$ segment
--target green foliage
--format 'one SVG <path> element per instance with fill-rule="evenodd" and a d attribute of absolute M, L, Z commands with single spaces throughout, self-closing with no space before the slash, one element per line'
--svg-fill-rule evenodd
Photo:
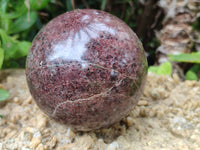
<path fill-rule="evenodd" d="M 9 92 L 5 90 L 0 88 L 0 102 L 2 102 L 8 99 L 10 96 Z"/>
<path fill-rule="evenodd" d="M 46 7 L 50 1 L 51 0 L 30 0 L 30 7 L 34 10 L 40 10 Z"/>
<path fill-rule="evenodd" d="M 16 37 L 12 37 L 7 34 L 6 33 L 5 31 L 0 29 L 0 36 L 2 40 L 1 43 L 2 41 L 1 47 L 0 47 L 3 51 L 4 56 L 0 57 L 0 61 L 3 62 L 4 60 L 4 62 L 7 66 L 7 67 L 15 67 L 13 66 L 8 66 L 10 63 L 11 60 L 16 60 L 20 58 L 22 58 L 27 55 L 29 49 L 31 44 L 31 42 L 25 41 L 19 41 L 14 38 Z"/>
<path fill-rule="evenodd" d="M 186 73 L 185 78 L 187 80 L 198 80 L 198 73 L 200 70 L 200 64 L 196 64 L 190 68 Z"/>
<path fill-rule="evenodd" d="M 9 29 L 8 32 L 9 34 L 13 34 L 18 33 L 24 31 L 28 29 L 36 22 L 37 18 L 38 17 L 36 12 L 32 11 L 29 12 L 31 13 L 28 13 L 24 14 L 15 20 L 14 23 L 11 24 Z"/>
<path fill-rule="evenodd" d="M 71 0 L 66 0 L 66 6 L 68 11 L 69 11 L 73 10 L 73 6 L 72 5 Z"/>
<path fill-rule="evenodd" d="M 101 10 L 104 10 L 106 6 L 107 0 L 102 0 L 101 6 Z"/>
<path fill-rule="evenodd" d="M 24 62 L 22 64 L 23 67 L 25 63 L 25 58 L 27 54 L 31 44 L 30 40 L 29 42 L 26 37 L 29 37 L 29 33 L 33 31 L 32 29 L 33 25 L 35 25 L 39 18 L 37 11 L 46 7 L 48 4 L 50 0 L 39 0 L 41 1 L 33 0 L 16 0 L 18 1 L 12 0 L 1 0 L 0 3 L 0 67 L 7 68 L 11 68 L 20 67 L 20 62 Z M 28 39 L 31 40 L 33 39 Z"/>
<path fill-rule="evenodd" d="M 191 70 L 188 70 L 185 76 L 185 79 L 188 80 L 198 80 L 198 77 L 196 73 Z"/>
<path fill-rule="evenodd" d="M 198 80 L 198 73 L 200 70 L 200 52 L 193 52 L 195 53 L 185 54 L 173 55 L 169 55 L 169 59 L 172 61 L 178 62 L 191 63 L 197 63 L 194 65 L 186 72 L 185 77 L 186 80 Z"/>
<path fill-rule="evenodd" d="M 4 51 L 1 47 L 0 50 L 0 70 L 1 68 L 3 63 L 4 55 Z"/>
<path fill-rule="evenodd" d="M 164 63 L 159 66 L 150 66 L 148 70 L 150 72 L 152 72 L 158 75 L 171 75 L 172 71 L 172 66 L 170 62 L 166 62 Z"/>
<path fill-rule="evenodd" d="M 200 52 L 197 52 L 188 54 L 183 53 L 185 54 L 173 55 L 169 55 L 169 59 L 172 61 L 179 62 L 194 63 L 200 63 Z"/>
<path fill-rule="evenodd" d="M 196 30 L 200 32 L 200 18 L 196 18 L 198 19 L 194 22 L 192 26 L 194 30 Z"/>

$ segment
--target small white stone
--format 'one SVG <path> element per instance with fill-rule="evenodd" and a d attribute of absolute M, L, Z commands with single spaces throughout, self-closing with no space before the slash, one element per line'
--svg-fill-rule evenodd
<path fill-rule="evenodd" d="M 139 106 L 147 106 L 148 105 L 148 101 L 144 100 L 140 100 L 138 103 Z"/>
<path fill-rule="evenodd" d="M 2 142 L 1 144 L 0 142 L 0 150 L 2 150 L 3 146 Z"/>
<path fill-rule="evenodd" d="M 46 127 L 47 122 L 47 118 L 43 115 L 41 114 L 37 116 L 37 128 L 41 129 L 45 127 Z"/>
<path fill-rule="evenodd" d="M 40 138 L 41 136 L 41 134 L 39 130 L 38 132 L 34 133 L 33 137 L 37 137 Z"/>
<path fill-rule="evenodd" d="M 15 103 L 19 103 L 20 101 L 21 100 L 17 97 L 14 97 L 13 100 Z"/>
<path fill-rule="evenodd" d="M 21 150 L 30 150 L 30 148 L 24 147 L 23 146 Z"/>
<path fill-rule="evenodd" d="M 134 119 L 130 117 L 127 117 L 127 126 L 129 127 L 133 125 L 134 123 Z"/>
<path fill-rule="evenodd" d="M 110 145 L 109 143 L 108 150 L 116 150 L 120 147 L 119 146 L 118 142 L 112 142 Z"/>

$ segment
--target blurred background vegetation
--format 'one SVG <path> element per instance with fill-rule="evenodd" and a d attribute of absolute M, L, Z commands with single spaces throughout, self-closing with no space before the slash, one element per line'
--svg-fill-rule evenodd
<path fill-rule="evenodd" d="M 185 25 L 191 26 L 193 31 L 195 31 L 195 37 L 189 35 L 191 41 L 190 44 L 189 51 L 186 51 L 187 55 L 183 55 L 175 50 L 170 54 L 166 49 L 159 51 L 158 48 L 163 46 L 163 42 L 162 39 L 164 35 L 158 33 L 163 33 L 165 26 L 171 24 L 169 20 L 177 19 L 178 13 L 169 17 L 167 12 L 171 12 L 168 8 L 171 4 L 161 0 L 88 0 L 17 0 L 0 0 L 0 68 L 4 69 L 11 68 L 24 68 L 27 54 L 31 44 L 31 42 L 39 30 L 52 19 L 61 14 L 74 9 L 80 9 L 87 8 L 103 10 L 108 12 L 120 18 L 124 21 L 134 30 L 141 40 L 145 48 L 150 68 L 149 71 L 159 74 L 172 74 L 175 65 L 182 70 L 183 78 L 187 75 L 189 70 L 189 76 L 185 79 L 198 80 L 200 75 L 200 56 L 197 47 L 199 43 L 200 23 L 199 15 L 193 16 L 191 23 Z M 164 57 L 160 53 L 167 55 L 167 61 L 161 62 L 159 60 Z M 199 2 L 194 0 L 194 5 L 192 6 L 199 8 L 200 6 Z M 180 43 L 180 40 L 174 38 L 174 42 Z M 194 14 L 199 14 L 198 9 Z M 175 56 L 172 54 L 181 54 Z M 179 7 L 178 2 L 176 7 Z M 166 64 L 159 66 L 162 63 Z M 185 8 L 189 10 L 191 8 Z M 174 62 L 180 62 L 178 63 L 172 63 Z"/>

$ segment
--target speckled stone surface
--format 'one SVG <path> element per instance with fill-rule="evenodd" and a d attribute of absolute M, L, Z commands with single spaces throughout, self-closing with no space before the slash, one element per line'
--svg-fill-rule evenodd
<path fill-rule="evenodd" d="M 102 11 L 85 9 L 83 10 L 76 10 L 68 12 L 57 17 L 48 23 L 36 36 L 33 42 L 27 58 L 26 71 L 27 82 L 31 93 L 39 108 L 52 118 L 68 125 L 75 129 L 86 131 L 103 127 L 108 126 L 120 120 L 128 114 L 136 103 L 140 95 L 146 80 L 147 68 L 147 64 L 145 54 L 141 43 L 133 31 L 122 21 L 114 16 Z"/>

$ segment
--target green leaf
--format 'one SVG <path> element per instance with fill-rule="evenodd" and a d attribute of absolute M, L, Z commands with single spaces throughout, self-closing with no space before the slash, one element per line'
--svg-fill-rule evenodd
<path fill-rule="evenodd" d="M 4 50 L 4 61 L 6 61 L 6 63 L 12 59 L 16 59 L 26 56 L 31 45 L 31 42 L 25 41 L 19 41 L 17 40 L 13 37 L 8 36 L 5 31 L 0 29 L 0 36 L 2 40 L 2 46 L 1 46 Z"/>
<path fill-rule="evenodd" d="M 24 1 L 25 0 L 18 0 L 17 2 L 13 1 L 8 1 L 9 11 L 6 11 L 6 8 L 1 8 L 6 6 L 2 6 L 5 5 L 7 4 L 5 4 L 5 0 L 2 1 L 3 4 L 4 5 L 1 5 L 1 0 L 0 1 L 0 28 L 4 29 L 7 33 L 10 28 L 11 25 L 12 27 L 13 21 L 12 19 L 14 19 L 18 18 L 24 14 L 28 11 L 28 8 L 25 6 Z"/>
<path fill-rule="evenodd" d="M 1 38 L 0 42 L 2 43 L 1 46 L 6 44 L 9 38 L 9 37 L 4 30 L 0 29 L 0 38 L 1 36 L 0 40 Z"/>
<path fill-rule="evenodd" d="M 1 116 L 0 114 L 0 118 L 3 118 L 2 114 Z"/>
<path fill-rule="evenodd" d="M 196 73 L 191 70 L 190 70 L 186 72 L 185 79 L 188 80 L 198 80 L 198 77 Z"/>
<path fill-rule="evenodd" d="M 25 15 L 28 10 L 26 6 L 24 5 L 21 6 L 21 7 L 12 12 L 8 13 L 2 13 L 1 15 L 2 19 L 14 19 L 19 17 L 23 15 L 24 13 Z"/>
<path fill-rule="evenodd" d="M 4 50 L 4 60 L 8 60 L 15 57 L 16 52 L 18 47 L 17 48 L 16 42 L 15 42 L 11 40 L 10 39 L 6 45 L 5 43 L 3 48 Z"/>
<path fill-rule="evenodd" d="M 12 24 L 12 21 L 6 18 L 2 18 L 0 21 L 0 27 L 6 31 L 6 33 L 9 28 L 10 24 Z M 2 20 L 2 21 L 1 22 L 1 20 Z"/>
<path fill-rule="evenodd" d="M 46 7 L 50 1 L 51 0 L 30 0 L 30 7 L 35 10 L 40 10 Z"/>
<path fill-rule="evenodd" d="M 159 66 L 150 66 L 148 69 L 149 72 L 157 73 L 157 72 L 159 68 Z"/>
<path fill-rule="evenodd" d="M 4 61 L 4 63 L 2 67 L 4 68 L 2 69 L 7 68 L 19 68 L 20 66 L 18 61 L 12 60 L 6 60 L 8 61 Z"/>
<path fill-rule="evenodd" d="M 18 59 L 27 55 L 28 52 L 31 45 L 31 42 L 25 41 L 19 42 L 21 41 L 12 41 L 8 43 L 7 44 L 5 51 L 5 60 L 16 59 Z"/>
<path fill-rule="evenodd" d="M 10 36 L 7 35 L 5 31 L 0 29 L 0 35 L 2 43 L 1 47 L 4 49 L 4 60 L 9 60 L 9 59 L 14 57 L 15 54 L 18 47 L 16 43 L 18 42 L 14 41 Z"/>
<path fill-rule="evenodd" d="M 30 16 L 29 13 L 23 15 L 19 18 L 12 24 L 11 25 L 9 31 L 8 29 L 8 33 L 10 33 L 11 34 L 20 32 L 26 30 L 32 26 L 36 21 L 38 16 L 36 12 L 32 11 L 30 11 Z"/>
<path fill-rule="evenodd" d="M 0 102 L 7 100 L 10 96 L 9 92 L 6 90 L 0 88 Z"/>
<path fill-rule="evenodd" d="M 195 22 L 194 22 L 192 26 L 194 31 L 195 30 L 196 30 L 200 32 L 200 18 L 197 18 Z"/>
<path fill-rule="evenodd" d="M 185 53 L 177 55 L 169 55 L 169 59 L 172 61 L 179 62 L 194 63 L 200 63 L 200 52 L 194 52 L 196 53 L 185 54 Z"/>
<path fill-rule="evenodd" d="M 102 0 L 101 5 L 101 10 L 104 10 L 106 6 L 107 0 Z"/>
<path fill-rule="evenodd" d="M 200 64 L 195 64 L 186 72 L 185 79 L 188 80 L 198 80 L 198 75 L 197 75 L 200 70 Z"/>
<path fill-rule="evenodd" d="M 27 55 L 30 47 L 31 46 L 31 42 L 26 41 L 22 41 L 17 44 L 18 48 L 17 53 L 15 58 L 18 58 L 23 57 Z"/>
<path fill-rule="evenodd" d="M 170 62 L 166 62 L 161 65 L 159 66 L 153 66 L 149 67 L 148 71 L 151 72 L 152 72 L 158 75 L 171 75 L 172 71 L 172 66 Z"/>
<path fill-rule="evenodd" d="M 4 57 L 4 51 L 1 47 L 0 50 L 0 70 L 1 68 L 3 63 Z"/>
<path fill-rule="evenodd" d="M 192 72 L 198 73 L 200 70 L 200 64 L 195 64 L 188 70 L 194 71 Z"/>
<path fill-rule="evenodd" d="M 161 64 L 157 72 L 158 75 L 171 75 L 172 71 L 172 66 L 170 62 L 165 62 L 167 63 L 163 63 L 162 66 Z"/>
<path fill-rule="evenodd" d="M 2 13 L 6 12 L 7 7 L 9 0 L 0 0 L 0 12 Z"/>
<path fill-rule="evenodd" d="M 71 0 L 66 0 L 66 3 L 67 11 L 71 11 L 73 9 L 72 5 Z"/>

